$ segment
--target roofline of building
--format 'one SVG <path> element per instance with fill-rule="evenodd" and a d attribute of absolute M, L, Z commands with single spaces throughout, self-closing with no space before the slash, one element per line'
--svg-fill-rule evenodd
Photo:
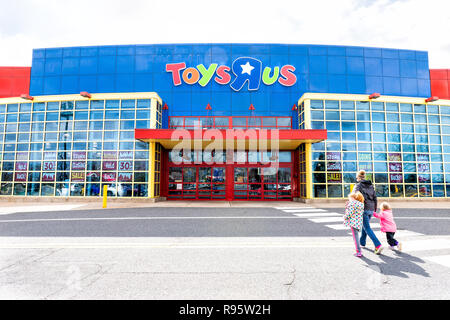
<path fill-rule="evenodd" d="M 90 93 L 91 97 L 89 98 L 84 97 L 79 94 L 57 95 L 32 96 L 33 101 L 18 97 L 4 98 L 0 98 L 0 104 L 10 104 L 23 103 L 40 102 L 63 101 L 81 101 L 94 100 L 117 99 L 155 99 L 162 104 L 162 100 L 156 92 L 142 92 L 136 93 Z"/>
<path fill-rule="evenodd" d="M 298 106 L 306 100 L 316 99 L 319 100 L 325 99 L 334 100 L 349 100 L 368 101 L 381 102 L 404 103 L 422 104 L 437 105 L 450 105 L 450 100 L 442 99 L 437 100 L 433 102 L 425 102 L 426 98 L 414 97 L 397 96 L 381 95 L 375 99 L 370 99 L 368 94 L 358 94 L 324 93 L 308 93 L 304 93 L 298 101 Z"/>

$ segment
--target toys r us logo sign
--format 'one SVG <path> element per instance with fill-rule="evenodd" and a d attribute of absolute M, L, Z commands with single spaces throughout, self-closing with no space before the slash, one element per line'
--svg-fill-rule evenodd
<path fill-rule="evenodd" d="M 285 65 L 281 67 L 277 66 L 273 68 L 269 67 L 262 68 L 262 62 L 257 59 L 249 57 L 239 57 L 233 61 L 231 68 L 225 65 L 211 64 L 207 69 L 202 63 L 195 67 L 187 67 L 185 62 L 166 64 L 166 72 L 171 72 L 174 86 L 178 86 L 184 83 L 191 85 L 198 84 L 204 88 L 210 82 L 215 74 L 214 81 L 219 84 L 226 85 L 231 82 L 230 86 L 235 91 L 240 91 L 248 81 L 248 90 L 253 91 L 258 90 L 260 85 L 261 81 L 266 85 L 271 85 L 278 81 L 282 86 L 292 86 L 296 83 L 297 79 L 294 73 L 295 67 L 291 65 Z M 232 83 L 231 78 L 230 69 L 235 76 Z"/>

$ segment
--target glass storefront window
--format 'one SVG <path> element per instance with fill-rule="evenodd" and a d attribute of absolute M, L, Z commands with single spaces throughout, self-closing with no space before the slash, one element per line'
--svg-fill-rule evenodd
<path fill-rule="evenodd" d="M 54 184 L 43 183 L 41 186 L 41 196 L 54 196 L 55 194 L 55 188 Z"/>
<path fill-rule="evenodd" d="M 342 190 L 342 186 L 340 185 L 328 185 L 328 197 L 331 198 L 341 198 L 343 195 Z"/>
<path fill-rule="evenodd" d="M 446 166 L 445 161 L 450 161 L 450 146 L 445 145 L 445 141 L 450 141 L 450 126 L 445 125 L 450 119 L 442 119 L 442 107 L 422 104 L 397 103 L 374 101 L 370 103 L 359 101 L 340 101 L 339 117 L 328 108 L 325 101 L 325 108 L 319 103 L 311 111 L 312 127 L 321 128 L 321 121 L 328 120 L 325 127 L 328 131 L 328 138 L 325 143 L 312 144 L 313 197 L 334 197 L 340 193 L 339 185 L 346 196 L 355 174 L 356 169 L 365 169 L 374 179 L 378 195 L 385 197 L 410 197 L 449 196 L 446 192 L 445 183 L 448 182 L 446 172 L 450 172 L 450 165 Z M 319 151 L 324 150 L 325 145 L 327 152 L 335 152 L 341 155 L 337 159 L 343 160 L 342 167 L 336 166 L 337 161 L 328 159 Z M 350 152 L 345 151 L 358 150 L 359 157 Z M 353 123 L 355 116 L 357 120 L 355 127 Z M 330 168 L 338 169 L 334 173 Z M 437 185 L 435 193 L 433 185 Z M 328 172 L 333 173 L 328 177 Z M 356 112 L 350 112 L 355 108 Z"/>
<path fill-rule="evenodd" d="M 30 196 L 39 196 L 40 192 L 40 184 L 38 183 L 28 183 L 27 186 L 27 195 Z"/>
<path fill-rule="evenodd" d="M 136 100 L 132 100 L 130 99 L 128 100 L 122 100 L 121 107 L 123 109 L 128 109 L 135 108 L 136 102 Z"/>
<path fill-rule="evenodd" d="M 75 121 L 75 123 L 74 130 L 78 130 L 82 131 L 87 130 L 88 124 L 88 122 L 86 121 Z"/>
<path fill-rule="evenodd" d="M 359 110 L 369 110 L 370 104 L 368 101 L 356 101 L 356 109 Z"/>
<path fill-rule="evenodd" d="M 345 111 L 341 111 L 341 119 L 344 120 L 355 120 L 355 113 L 353 112 Z"/>
<path fill-rule="evenodd" d="M 100 194 L 100 184 L 96 183 L 87 183 L 86 186 L 86 196 L 99 196 Z"/>
<path fill-rule="evenodd" d="M 138 197 L 147 197 L 148 195 L 148 188 L 147 184 L 134 184 L 133 196 Z"/>
<path fill-rule="evenodd" d="M 291 169 L 289 168 L 279 168 L 278 171 L 278 183 L 291 183 Z"/>
<path fill-rule="evenodd" d="M 353 110 L 355 109 L 355 105 L 354 101 L 341 101 L 341 109 L 348 110 Z"/>
<path fill-rule="evenodd" d="M 119 166 L 127 161 L 120 161 L 113 171 L 102 178 L 106 182 L 116 182 L 118 171 L 126 183 L 122 183 L 123 193 L 117 185 L 115 191 L 110 191 L 118 196 L 148 196 L 149 171 L 149 144 L 134 140 L 135 117 L 139 117 L 143 127 L 150 127 L 150 99 L 139 99 L 137 105 L 134 99 L 124 100 L 58 101 L 0 105 L 0 126 L 2 145 L 2 170 L 9 169 L 8 173 L 2 172 L 2 179 L 12 183 L 3 185 L 3 194 L 22 196 L 99 196 L 100 184 L 91 182 L 99 182 L 103 172 L 103 162 L 117 162 L 117 154 L 115 159 L 108 159 L 108 154 L 103 154 L 104 149 L 108 152 L 118 152 L 119 140 L 123 140 L 119 145 L 127 151 L 120 150 L 122 159 L 129 159 L 127 163 L 130 172 L 125 173 Z M 155 169 L 161 170 L 161 156 L 160 151 L 155 154 Z M 120 134 L 120 127 L 130 130 Z M 156 114 L 160 120 L 161 105 Z M 160 171 L 154 175 L 160 181 Z M 155 191 L 159 192 L 159 185 L 155 185 Z M 130 156 L 126 158 L 124 152 L 128 152 Z M 120 123 L 120 116 L 125 120 Z"/>
<path fill-rule="evenodd" d="M 218 128 L 222 127 L 227 128 L 228 128 L 229 124 L 229 119 L 224 117 L 216 117 L 215 120 L 215 127 Z"/>
<path fill-rule="evenodd" d="M 107 109 L 118 109 L 120 104 L 120 100 L 106 100 L 105 107 Z"/>
<path fill-rule="evenodd" d="M 377 184 L 375 187 L 377 197 L 389 197 L 389 192 L 388 185 L 383 185 Z"/>

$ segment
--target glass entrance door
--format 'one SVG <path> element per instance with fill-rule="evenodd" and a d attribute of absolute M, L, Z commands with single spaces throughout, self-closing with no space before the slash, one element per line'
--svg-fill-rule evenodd
<path fill-rule="evenodd" d="M 198 199 L 203 200 L 225 199 L 225 167 L 199 167 L 198 170 Z"/>
<path fill-rule="evenodd" d="M 251 167 L 247 169 L 249 174 L 248 179 L 249 183 L 248 188 L 248 198 L 251 200 L 261 200 L 263 196 L 262 181 L 262 168 L 255 168 Z"/>
<path fill-rule="evenodd" d="M 291 200 L 292 196 L 291 191 L 292 187 L 291 182 L 292 169 L 289 165 L 282 167 L 234 167 L 233 200 Z"/>
<path fill-rule="evenodd" d="M 210 167 L 173 167 L 169 168 L 169 199 L 211 200 L 225 200 L 225 175 L 226 171 L 225 167 L 218 167 L 212 166 Z"/>

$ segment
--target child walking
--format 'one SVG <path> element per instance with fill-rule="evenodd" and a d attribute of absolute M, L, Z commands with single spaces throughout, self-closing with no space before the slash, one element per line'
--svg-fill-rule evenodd
<path fill-rule="evenodd" d="M 381 232 L 385 232 L 388 244 L 389 244 L 391 249 L 395 249 L 396 246 L 399 252 L 402 250 L 402 244 L 395 239 L 394 236 L 397 229 L 396 224 L 394 220 L 392 210 L 390 206 L 387 202 L 380 203 L 380 213 L 374 212 L 374 217 L 380 219 L 380 226 Z"/>
<path fill-rule="evenodd" d="M 346 205 L 344 217 L 344 225 L 350 227 L 355 245 L 356 250 L 355 257 L 362 257 L 361 249 L 359 242 L 359 230 L 361 230 L 363 223 L 364 202 L 364 198 L 361 192 L 358 191 L 354 193 L 350 193 L 348 197 L 349 199 Z"/>

